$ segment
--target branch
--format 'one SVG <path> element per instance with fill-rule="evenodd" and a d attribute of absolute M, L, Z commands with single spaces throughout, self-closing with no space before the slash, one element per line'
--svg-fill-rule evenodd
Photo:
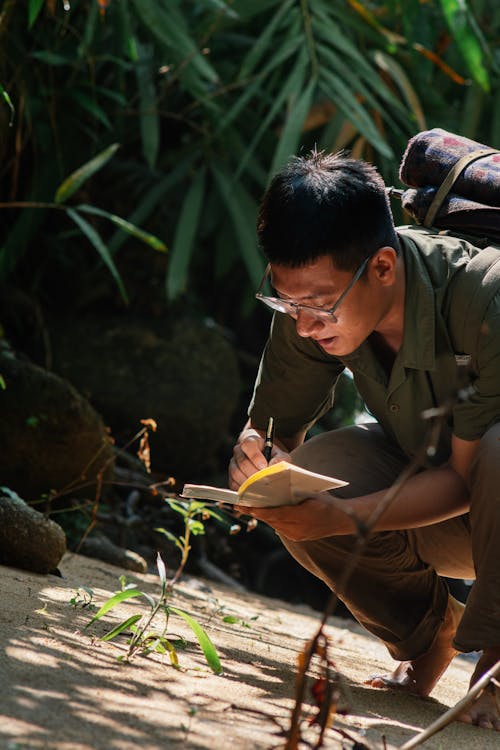
<path fill-rule="evenodd" d="M 424 742 L 436 733 L 441 730 L 462 713 L 464 709 L 474 702 L 476 698 L 500 672 L 500 659 L 495 665 L 482 676 L 462 699 L 423 731 L 401 746 L 400 750 L 411 750 Z"/>

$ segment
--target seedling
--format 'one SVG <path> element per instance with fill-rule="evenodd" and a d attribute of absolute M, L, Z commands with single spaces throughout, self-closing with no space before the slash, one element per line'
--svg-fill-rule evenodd
<path fill-rule="evenodd" d="M 74 594 L 68 603 L 75 608 L 85 608 L 94 609 L 97 607 L 93 603 L 93 591 L 89 588 L 85 586 L 80 586 L 74 593 Z"/>
<path fill-rule="evenodd" d="M 187 612 L 168 603 L 172 594 L 172 581 L 167 581 L 166 568 L 159 552 L 157 558 L 157 566 L 161 584 L 161 594 L 156 599 L 140 589 L 134 583 L 126 584 L 125 577 L 121 577 L 122 589 L 107 600 L 86 626 L 92 625 L 118 604 L 136 597 L 143 597 L 149 605 L 149 613 L 135 613 L 106 633 L 100 640 L 110 641 L 122 634 L 129 633 L 127 654 L 118 658 L 122 661 L 129 661 L 138 653 L 145 655 L 153 652 L 169 656 L 171 664 L 175 667 L 179 667 L 178 651 L 179 645 L 168 632 L 171 615 L 176 615 L 185 621 L 194 633 L 209 666 L 215 674 L 222 674 L 222 667 L 216 649 L 202 626 Z M 173 637 L 184 646 L 186 640 L 179 636 Z M 158 620 L 162 625 L 158 628 Z"/>

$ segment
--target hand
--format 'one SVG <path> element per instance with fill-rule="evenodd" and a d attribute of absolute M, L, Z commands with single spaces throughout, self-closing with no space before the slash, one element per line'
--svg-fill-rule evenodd
<path fill-rule="evenodd" d="M 234 446 L 233 453 L 229 466 L 229 488 L 236 491 L 242 483 L 250 476 L 269 465 L 263 454 L 264 444 L 264 437 L 256 430 L 252 428 L 248 428 L 243 430 L 239 438 L 238 443 Z M 290 454 L 274 445 L 272 450 L 271 457 L 269 464 L 273 464 L 283 460 L 290 460 Z"/>
<path fill-rule="evenodd" d="M 257 508 L 240 505 L 234 508 L 240 512 L 258 519 L 266 523 L 275 529 L 279 535 L 293 541 L 309 541 L 340 534 L 349 534 L 354 532 L 354 526 L 348 515 L 340 509 L 337 501 L 327 491 L 313 496 L 296 505 L 289 505 L 272 508 Z"/>

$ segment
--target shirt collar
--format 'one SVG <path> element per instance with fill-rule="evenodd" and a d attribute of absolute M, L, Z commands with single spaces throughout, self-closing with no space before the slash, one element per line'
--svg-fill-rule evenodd
<path fill-rule="evenodd" d="M 433 370 L 435 366 L 435 336 L 436 318 L 434 289 L 426 267 L 413 240 L 407 237 L 399 236 L 405 265 L 406 282 L 405 295 L 405 312 L 403 341 L 398 358 L 401 365 L 405 367 L 422 370 Z"/>

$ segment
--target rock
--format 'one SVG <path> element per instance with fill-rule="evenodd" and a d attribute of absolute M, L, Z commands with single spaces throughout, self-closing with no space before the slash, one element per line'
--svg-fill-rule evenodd
<path fill-rule="evenodd" d="M 26 360 L 18 359 L 9 349 L 0 351 L 0 373 L 5 383 L 5 388 L 0 388 L 0 475 L 2 484 L 14 490 L 29 501 L 37 500 L 43 493 L 85 483 L 85 491 L 92 497 L 92 485 L 99 473 L 112 464 L 113 452 L 109 436 L 100 417 L 87 401 L 69 383 Z"/>
<path fill-rule="evenodd" d="M 237 403 L 240 385 L 236 357 L 230 345 L 217 330 L 197 321 L 178 320 L 152 329 L 152 324 L 124 314 L 106 319 L 103 315 L 78 321 L 80 335 L 75 339 L 76 323 L 66 320 L 63 328 L 53 328 L 54 368 L 86 395 L 97 410 L 104 416 L 119 444 L 125 444 L 136 432 L 142 419 L 152 418 L 157 422 L 158 431 L 150 436 L 152 466 L 159 471 L 180 478 L 189 477 L 194 481 L 196 473 L 212 466 L 222 443 L 229 431 L 229 422 Z"/>
<path fill-rule="evenodd" d="M 29 506 L 15 493 L 0 487 L 0 563 L 6 565 L 45 574 L 55 570 L 66 550 L 66 538 L 64 532 L 60 526 Z"/>
<path fill-rule="evenodd" d="M 86 538 L 80 550 L 80 553 L 91 558 L 95 558 L 122 568 L 136 572 L 143 573 L 147 573 L 147 563 L 140 555 L 133 551 L 119 547 L 104 535 L 100 534 Z"/>

